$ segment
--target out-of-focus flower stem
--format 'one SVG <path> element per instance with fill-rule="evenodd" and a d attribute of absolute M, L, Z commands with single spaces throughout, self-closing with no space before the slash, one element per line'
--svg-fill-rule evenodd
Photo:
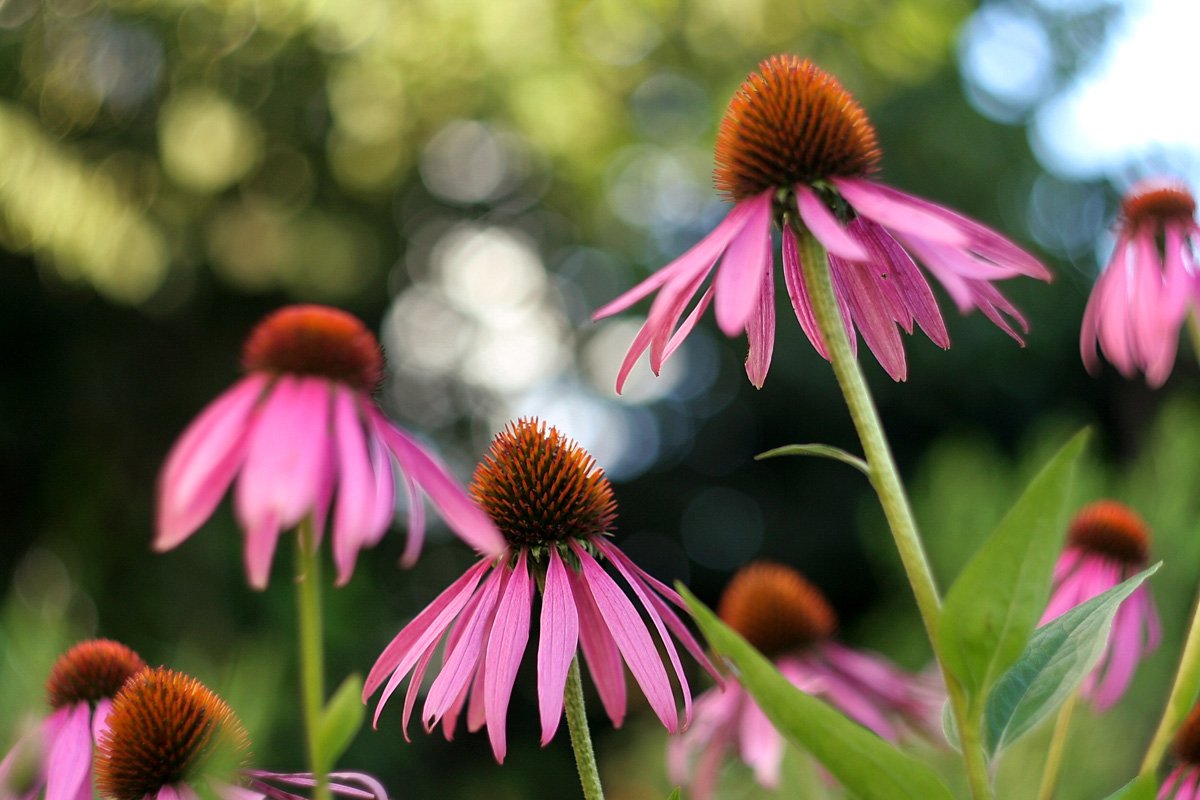
<path fill-rule="evenodd" d="M 295 577 L 299 628 L 299 643 L 303 710 L 309 762 L 315 782 L 313 800 L 331 800 L 331 795 L 320 749 L 319 736 L 324 700 L 323 635 L 320 577 L 320 556 L 311 517 L 306 517 L 300 524 L 297 531 L 296 573 Z"/>
<path fill-rule="evenodd" d="M 585 800 L 603 800 L 603 793 L 587 721 L 578 655 L 572 659 L 568 673 L 565 691 L 565 711 L 571 743 L 573 749 Z"/>
<path fill-rule="evenodd" d="M 1058 713 L 1049 749 L 1044 767 L 1037 800 L 1051 800 L 1056 786 L 1074 709 L 1078 699 L 1078 692 L 1072 694 L 1062 706 Z"/>
<path fill-rule="evenodd" d="M 1147 775 L 1155 773 L 1176 731 L 1194 704 L 1200 689 L 1200 595 L 1198 595 L 1175 679 L 1161 719 L 1141 765 L 1139 775 Z"/>
<path fill-rule="evenodd" d="M 914 519 L 877 411 L 845 331 L 832 284 L 827 253 L 822 245 L 801 225 L 790 219 L 799 242 L 803 271 L 815 318 L 826 346 L 830 362 L 846 402 L 870 468 L 869 477 L 884 511 L 930 642 L 934 641 L 941 600 Z M 984 800 L 993 796 L 980 736 L 979 726 L 969 715 L 965 693 L 956 680 L 943 669 L 943 675 L 962 741 L 962 751 L 972 795 L 977 800 Z"/>

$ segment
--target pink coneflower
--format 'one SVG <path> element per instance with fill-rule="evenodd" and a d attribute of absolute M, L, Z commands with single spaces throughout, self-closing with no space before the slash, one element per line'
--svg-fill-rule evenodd
<path fill-rule="evenodd" d="M 486 726 L 496 759 L 502 763 L 506 752 L 506 714 L 515 679 L 528 639 L 535 594 L 542 594 L 537 662 L 538 692 L 543 746 L 553 738 L 562 715 L 567 672 L 579 646 L 612 724 L 620 727 L 626 711 L 626 685 L 621 661 L 627 665 L 658 717 L 671 733 L 681 726 L 668 672 L 657 649 L 661 642 L 676 676 L 685 708 L 684 728 L 691 717 L 691 692 L 670 632 L 711 672 L 707 659 L 669 603 L 685 608 L 678 594 L 640 569 L 607 539 L 617 513 L 611 485 L 591 456 L 552 427 L 523 418 L 496 435 L 489 456 L 476 468 L 471 493 L 496 522 L 510 545 L 503 557 L 481 559 L 409 623 L 384 650 L 365 681 L 364 700 L 384 685 L 374 720 L 399 684 L 412 673 L 404 704 L 403 725 L 407 727 L 422 678 L 442 639 L 446 639 L 441 670 L 429 689 L 421 717 L 428 731 L 440 721 L 449 739 L 465 707 L 470 731 Z M 599 561 L 607 560 L 628 584 L 658 636 L 653 635 L 638 609 Z"/>
<path fill-rule="evenodd" d="M 212 795 L 225 800 L 299 800 L 293 792 L 275 787 L 275 782 L 292 787 L 313 786 L 311 774 L 280 774 L 247 769 L 249 741 L 245 728 L 230 707 L 218 696 L 194 678 L 163 667 L 141 671 L 125 685 L 113 701 L 107 729 L 99 741 L 95 764 L 97 793 L 108 800 L 194 800 Z M 333 777 L 358 783 L 362 788 L 340 782 L 330 784 L 334 793 L 364 800 L 387 800 L 387 795 L 372 777 L 356 773 L 336 773 Z"/>
<path fill-rule="evenodd" d="M 771 660 L 779 671 L 801 690 L 823 698 L 853 719 L 886 739 L 897 739 L 904 723 L 915 729 L 929 730 L 941 704 L 934 691 L 875 655 L 845 647 L 831 638 L 837 624 L 835 614 L 822 593 L 794 569 L 770 562 L 756 562 L 740 570 L 728 585 L 717 608 L 719 617 Z M 696 722 L 690 730 L 669 744 L 668 767 L 673 781 L 689 786 L 688 797 L 703 800 L 715 792 L 721 767 L 729 751 L 736 751 L 742 761 L 753 769 L 758 783 L 767 788 L 777 788 L 785 741 L 752 697 L 734 680 L 727 678 L 724 692 L 712 688 L 696 701 Z"/>
<path fill-rule="evenodd" d="M 47 800 L 74 800 L 92 797 L 92 747 L 106 727 L 112 699 L 129 678 L 147 666 L 140 656 L 125 645 L 107 639 L 94 639 L 74 645 L 55 662 L 46 684 L 47 699 L 53 711 L 31 735 L 21 740 L 0 763 L 0 797 L 35 798 L 44 786 Z M 26 761 L 33 772 L 20 781 L 21 761 Z"/>
<path fill-rule="evenodd" d="M 1094 286 L 1084 314 L 1080 342 L 1083 361 L 1090 373 L 1099 370 L 1096 344 L 1127 379 L 1140 370 L 1149 385 L 1157 387 L 1168 378 L 1174 363 L 1179 332 L 1197 288 L 1194 251 L 1200 231 L 1195 220 L 1196 202 L 1186 187 L 1179 182 L 1155 180 L 1137 183 L 1123 198 L 1117 240 L 1109 264 Z"/>
<path fill-rule="evenodd" d="M 1157 795 L 1157 800 L 1200 800 L 1200 705 L 1196 705 L 1191 711 L 1175 735 L 1173 749 L 1175 756 L 1179 763 L 1169 774 L 1161 786 Z"/>
<path fill-rule="evenodd" d="M 717 189 L 736 205 L 724 220 L 696 246 L 594 314 L 597 319 L 619 312 L 657 291 L 656 298 L 618 373 L 618 393 L 636 360 L 648 347 L 655 374 L 712 301 L 719 327 L 727 336 L 748 335 L 747 376 L 756 387 L 763 384 L 771 361 L 775 329 L 772 224 L 782 227 L 783 276 L 799 323 L 818 352 L 829 358 L 816 322 L 801 267 L 801 253 L 792 225 L 803 225 L 828 251 L 833 282 L 852 347 L 856 347 L 855 326 L 890 376 L 900 381 L 906 377 L 905 355 L 896 324 L 911 334 L 915 321 L 938 346 L 949 347 L 949 338 L 930 288 L 909 254 L 915 255 L 940 282 L 963 312 L 975 307 L 1020 342 L 1006 315 L 1026 330 L 1024 318 L 990 282 L 1022 275 L 1049 280 L 1046 267 L 1001 235 L 958 213 L 871 180 L 881 158 L 875 131 L 861 106 L 833 77 L 806 60 L 782 54 L 763 61 L 734 95 L 719 128 L 716 146 L 714 179 Z M 698 293 L 701 297 L 681 325 L 686 310 Z M 704 285 L 720 260 L 714 279 L 706 290 Z"/>
<path fill-rule="evenodd" d="M 311 516 L 319 538 L 332 503 L 332 547 L 340 586 L 350 579 L 359 550 L 377 543 L 388 528 L 394 512 L 395 481 L 402 472 L 409 499 L 409 526 L 404 562 L 415 561 L 423 538 L 424 515 L 420 491 L 426 493 L 452 529 L 470 545 L 493 555 L 503 550 L 503 538 L 443 466 L 409 435 L 386 419 L 370 397 L 382 374 L 382 355 L 375 337 L 351 314 L 321 306 L 291 306 L 267 316 L 246 341 L 243 360 L 247 375 L 207 407 L 176 442 L 161 472 L 155 550 L 164 551 L 179 545 L 206 521 L 235 477 L 234 509 L 245 536 L 245 563 L 250 584 L 265 589 L 279 533 Z"/>
<path fill-rule="evenodd" d="M 1112 500 L 1100 500 L 1086 506 L 1077 513 L 1070 526 L 1067 545 L 1055 568 L 1053 593 L 1040 623 L 1044 624 L 1120 583 L 1146 567 L 1150 535 L 1147 524 L 1129 507 Z M 1081 691 L 1101 711 L 1108 709 L 1122 696 L 1131 681 L 1138 662 L 1158 646 L 1161 634 L 1159 617 L 1147 585 L 1142 584 L 1122 603 L 1115 616 L 1110 635 L 1100 662 L 1084 681 Z"/>

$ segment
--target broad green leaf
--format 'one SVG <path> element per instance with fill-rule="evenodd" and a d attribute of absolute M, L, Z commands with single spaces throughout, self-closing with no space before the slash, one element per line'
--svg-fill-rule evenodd
<path fill-rule="evenodd" d="M 958 726 L 955 718 L 953 706 L 951 701 L 948 699 L 943 703 L 942 714 L 942 726 L 943 734 L 948 744 L 955 750 L 961 752 L 961 738 L 958 731 Z"/>
<path fill-rule="evenodd" d="M 361 700 L 363 686 L 361 677 L 355 673 L 345 679 L 331 698 L 322 712 L 317 743 L 317 748 L 321 762 L 321 769 L 326 772 L 332 770 L 338 759 L 349 746 L 362 724 L 365 713 L 365 707 Z"/>
<path fill-rule="evenodd" d="M 1105 800 L 1155 800 L 1157 792 L 1159 787 L 1154 775 L 1141 775 L 1136 778 L 1114 793 L 1108 796 Z"/>
<path fill-rule="evenodd" d="M 1069 611 L 1037 630 L 1017 663 L 1003 676 L 989 695 L 984 720 L 984 731 L 989 749 L 994 752 L 1014 742 L 1057 709 L 1074 692 L 1102 655 L 1115 613 L 1122 602 L 1161 566 L 1160 562 Z"/>
<path fill-rule="evenodd" d="M 951 800 L 952 795 L 930 767 L 895 748 L 872 732 L 847 718 L 826 703 L 797 689 L 772 666 L 770 662 L 735 632 L 725 625 L 681 584 L 677 586 L 713 649 L 726 656 L 736 669 L 739 681 L 764 711 L 774 726 L 790 740 L 810 752 L 855 796 L 870 800 Z"/>
<path fill-rule="evenodd" d="M 870 476 L 870 467 L 865 460 L 846 451 L 830 445 L 815 443 L 808 444 L 797 444 L 784 446 L 767 451 L 755 456 L 755 461 L 779 456 L 800 455 L 829 458 L 843 462 L 857 469 L 866 475 Z"/>
<path fill-rule="evenodd" d="M 981 549 L 965 567 L 947 595 L 937 626 L 936 642 L 941 658 L 951 675 L 961 683 L 975 709 L 989 689 L 1020 656 L 1047 602 L 1053 567 L 1066 531 L 1065 511 L 1076 461 L 1089 436 L 1086 430 L 1078 434 L 1054 456 L 1030 484 Z"/>

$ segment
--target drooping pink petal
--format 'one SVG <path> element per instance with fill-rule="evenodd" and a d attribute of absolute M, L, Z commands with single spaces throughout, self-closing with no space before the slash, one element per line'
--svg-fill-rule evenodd
<path fill-rule="evenodd" d="M 402 713 L 402 733 L 406 742 L 412 742 L 407 731 L 417 696 L 429 663 L 436 649 L 436 644 L 430 645 L 421 657 L 414 668 L 412 676 L 405 694 Z"/>
<path fill-rule="evenodd" d="M 528 641 L 532 602 L 533 585 L 526 562 L 526 551 L 522 549 L 511 578 L 499 603 L 487 642 L 484 664 L 485 671 L 484 694 L 485 719 L 492 748 L 498 763 L 503 763 L 506 752 L 506 721 L 508 706 L 518 669 Z"/>
<path fill-rule="evenodd" d="M 158 501 L 155 549 L 161 552 L 179 545 L 210 516 L 232 481 L 245 455 L 251 416 L 268 380 L 267 376 L 255 374 L 241 380 L 211 403 L 185 430 L 171 450 L 158 479 Z"/>
<path fill-rule="evenodd" d="M 572 542 L 572 550 L 580 561 L 584 585 L 591 594 L 600 612 L 601 620 L 612 636 L 624 660 L 656 714 L 670 733 L 678 731 L 678 714 L 667 674 L 650 634 L 632 603 L 587 551 Z"/>
<path fill-rule="evenodd" d="M 337 586 L 345 585 L 352 575 L 358 552 L 377 532 L 371 528 L 377 518 L 374 495 L 376 484 L 367 444 L 354 393 L 345 387 L 338 387 L 335 391 L 333 407 L 334 443 L 338 462 L 337 497 L 334 513 L 332 547 L 334 560 L 337 570 Z"/>
<path fill-rule="evenodd" d="M 579 642 L 586 663 L 606 712 L 614 726 L 618 728 L 622 725 L 627 704 L 625 679 L 619 650 L 603 619 L 602 613 L 596 604 L 583 578 L 572 570 L 567 570 L 568 581 L 571 587 L 573 600 L 579 616 Z"/>
<path fill-rule="evenodd" d="M 844 676 L 832 669 L 814 666 L 814 670 L 820 669 L 821 688 L 818 694 L 853 720 L 874 732 L 882 738 L 892 740 L 896 739 L 896 730 L 885 714 L 865 696 L 860 687 L 848 682 Z"/>
<path fill-rule="evenodd" d="M 860 214 L 878 223 L 889 230 L 911 234 L 932 242 L 937 242 L 957 248 L 963 248 L 970 244 L 970 238 L 952 214 L 939 207 L 930 208 L 914 197 L 879 183 L 857 178 L 832 178 L 831 181 L 845 200 Z"/>
<path fill-rule="evenodd" d="M 902 381 L 906 378 L 906 363 L 902 340 L 892 318 L 890 305 L 871 277 L 870 265 L 848 261 L 830 254 L 831 272 L 836 284 L 839 288 L 839 296 L 845 297 L 850 308 L 852 317 L 867 344 L 885 370 L 893 380 Z"/>
<path fill-rule="evenodd" d="M 556 732 L 562 716 L 565 686 L 568 672 L 578 644 L 579 621 L 565 568 L 556 548 L 550 547 L 541 607 L 537 673 L 539 714 L 542 728 L 541 743 L 543 747 L 548 744 Z"/>
<path fill-rule="evenodd" d="M 762 285 L 756 307 L 749 318 L 746 330 L 749 343 L 749 347 L 745 367 L 748 378 L 755 387 L 761 389 L 765 381 L 770 365 L 773 353 L 776 321 L 775 312 L 774 277 L 771 251 L 767 252 L 767 268 L 763 274 Z"/>
<path fill-rule="evenodd" d="M 785 227 L 783 235 L 783 257 L 785 284 L 799 323 L 816 350 L 824 358 L 828 361 L 828 352 L 817 322 L 803 271 L 802 258 L 796 238 L 790 227 Z M 845 297 L 837 293 L 836 280 L 834 286 L 841 319 L 853 352 L 857 355 L 857 340 L 850 311 Z"/>
<path fill-rule="evenodd" d="M 748 699 L 743 706 L 739 722 L 739 752 L 743 761 L 753 769 L 758 783 L 768 789 L 777 789 L 779 782 L 781 765 L 785 748 L 785 742 L 782 736 L 774 727 L 760 707 L 752 700 Z"/>
<path fill-rule="evenodd" d="M 424 540 L 425 530 L 425 516 L 423 499 L 419 491 L 419 485 L 411 476 L 405 475 L 404 482 L 408 507 L 408 533 L 405 546 L 401 559 L 401 565 L 407 568 L 414 565 L 419 554 Z"/>
<path fill-rule="evenodd" d="M 950 340 L 936 300 L 928 283 L 907 252 L 881 226 L 864 218 L 857 218 L 847 229 L 857 237 L 870 256 L 870 264 L 880 270 L 880 285 L 892 299 L 898 313 L 894 318 L 904 326 L 907 332 L 912 333 L 914 320 L 933 342 L 944 349 L 950 347 Z"/>
<path fill-rule="evenodd" d="M 96 702 L 93 710 L 92 719 L 92 738 L 93 742 L 99 742 L 103 736 L 109 729 L 108 720 L 108 716 L 111 710 L 112 700 L 108 698 L 102 698 Z"/>
<path fill-rule="evenodd" d="M 372 438 L 368 441 L 375 484 L 373 495 L 375 504 L 368 528 L 376 533 L 367 541 L 368 546 L 374 546 L 384 536 L 391 524 L 395 513 L 395 477 L 392 459 L 382 443 Z M 418 508 L 410 507 L 408 539 L 423 539 L 424 511 L 423 504 Z M 413 516 L 419 516 L 420 525 L 414 524 Z M 413 529 L 419 529 L 415 535 Z"/>
<path fill-rule="evenodd" d="M 374 432 L 386 445 L 405 473 L 419 484 L 452 530 L 469 545 L 488 556 L 499 556 L 506 548 L 505 540 L 489 516 L 476 505 L 444 466 L 416 442 L 387 420 L 377 411 L 373 411 L 371 421 Z"/>
<path fill-rule="evenodd" d="M 826 249 L 829 253 L 851 261 L 867 261 L 869 257 L 867 251 L 841 225 L 833 214 L 813 189 L 805 184 L 798 184 L 794 187 L 800 216 L 807 228 Z"/>
<path fill-rule="evenodd" d="M 711 302 L 714 290 L 710 285 L 692 310 L 671 336 L 664 351 L 662 358 L 663 363 L 674 353 L 694 328 L 698 320 L 707 309 Z"/>
<path fill-rule="evenodd" d="M 91 723 L 91 708 L 87 702 L 77 702 L 59 709 L 52 716 L 61 717 L 53 740 L 45 742 L 49 750 L 46 766 L 46 800 L 76 800 L 83 791 L 90 792 L 90 779 L 93 745 Z"/>
<path fill-rule="evenodd" d="M 656 375 L 660 374 L 667 356 L 681 341 L 677 327 L 688 305 L 699 291 L 707 276 L 699 274 L 690 279 L 676 281 L 664 287 L 652 304 L 644 327 L 653 332 L 649 344 L 650 353 L 649 360 L 651 369 Z M 696 304 L 684 323 L 684 336 L 692 328 L 707 304 L 706 297 L 710 293 L 706 292 Z M 629 360 L 634 351 L 632 345 L 625 361 L 631 365 L 637 359 Z M 710 287 L 710 291 L 715 291 L 715 287 Z"/>
<path fill-rule="evenodd" d="M 771 226 L 772 192 L 768 190 L 757 196 L 741 201 L 738 206 L 748 206 L 748 217 L 742 230 L 733 238 L 722 259 L 715 278 L 715 312 L 718 325 L 727 336 L 736 336 L 744 330 L 747 320 L 755 306 L 762 283 L 762 273 L 767 269 L 771 246 Z"/>
<path fill-rule="evenodd" d="M 256 590 L 265 590 L 268 584 L 270 572 L 281 529 L 278 519 L 273 510 L 268 510 L 255 519 L 253 523 L 242 523 L 246 526 L 244 538 L 244 561 L 249 584 Z"/>

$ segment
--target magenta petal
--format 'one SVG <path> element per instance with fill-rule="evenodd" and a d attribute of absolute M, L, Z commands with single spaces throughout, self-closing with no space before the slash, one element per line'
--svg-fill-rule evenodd
<path fill-rule="evenodd" d="M 820 355 L 828 361 L 829 356 L 812 307 L 802 270 L 798 244 L 790 227 L 785 227 L 783 234 L 783 267 L 785 282 L 798 322 L 809 340 Z"/>
<path fill-rule="evenodd" d="M 606 712 L 615 727 L 622 726 L 627 704 L 625 679 L 619 650 L 583 578 L 572 570 L 567 570 L 568 581 L 571 587 L 573 600 L 579 616 L 579 642 L 587 666 Z"/>
<path fill-rule="evenodd" d="M 404 482 L 408 506 L 408 528 L 405 548 L 401 557 L 401 565 L 407 568 L 414 565 L 419 554 L 424 540 L 425 528 L 425 513 L 423 499 L 419 491 L 417 482 L 411 476 L 405 476 Z"/>
<path fill-rule="evenodd" d="M 268 378 L 255 374 L 241 380 L 210 404 L 185 430 L 171 450 L 158 479 L 158 512 L 154 548 L 161 552 L 175 547 L 189 536 L 210 516 L 234 477 L 245 455 L 249 421 Z"/>
<path fill-rule="evenodd" d="M 768 789 L 774 789 L 778 787 L 785 744 L 783 737 L 774 727 L 760 707 L 749 699 L 744 705 L 739 722 L 739 750 L 742 760 L 753 769 L 758 783 Z"/>
<path fill-rule="evenodd" d="M 407 731 L 417 696 L 429 663 L 436 649 L 436 645 L 430 645 L 414 667 L 409 686 L 405 694 L 402 712 L 402 733 L 406 742 L 412 742 Z"/>
<path fill-rule="evenodd" d="M 834 215 L 815 192 L 805 184 L 796 184 L 795 189 L 799 213 L 806 227 L 829 252 L 844 259 L 855 261 L 866 261 L 869 257 L 867 252 L 840 224 Z"/>
<path fill-rule="evenodd" d="M 573 543 L 572 550 L 581 562 L 583 582 L 595 601 L 604 623 L 652 708 L 671 734 L 678 730 L 678 715 L 667 674 L 651 636 L 633 604 L 587 551 Z"/>
<path fill-rule="evenodd" d="M 678 331 L 676 327 L 688 304 L 704 283 L 706 275 L 702 274 L 690 279 L 673 283 L 663 288 L 652 305 L 644 327 L 653 334 L 650 343 L 650 367 L 655 374 L 659 375 L 667 356 L 682 342 L 682 337 L 689 333 L 699 316 L 708 305 L 708 297 L 713 289 L 703 295 Z"/>
<path fill-rule="evenodd" d="M 356 398 L 350 390 L 340 387 L 335 392 L 333 403 L 334 441 L 338 464 L 338 480 L 337 499 L 334 513 L 332 547 L 338 574 L 337 585 L 344 585 L 352 575 L 358 552 L 376 533 L 371 526 L 376 522 L 375 493 L 376 482 L 361 421 L 358 415 Z"/>
<path fill-rule="evenodd" d="M 556 548 L 550 547 L 540 619 L 540 639 L 538 653 L 538 698 L 540 718 L 542 727 L 541 744 L 545 747 L 553 737 L 561 720 L 567 675 L 578 644 L 579 621 L 565 568 Z"/>
<path fill-rule="evenodd" d="M 840 288 L 839 294 L 845 297 L 851 310 L 851 314 L 866 343 L 884 368 L 894 380 L 903 381 L 906 377 L 906 364 L 902 341 L 893 321 L 889 302 L 872 278 L 874 273 L 870 265 L 855 263 L 831 254 L 830 261 L 835 284 Z"/>
<path fill-rule="evenodd" d="M 746 329 L 749 342 L 749 348 L 745 366 L 748 378 L 755 387 L 761 389 L 764 383 L 772 359 L 776 325 L 772 253 L 768 251 L 768 261 L 756 307 L 750 318 Z"/>
<path fill-rule="evenodd" d="M 958 248 L 963 248 L 970 244 L 970 238 L 947 211 L 939 207 L 927 207 L 917 198 L 875 182 L 854 178 L 833 178 L 832 181 L 842 196 L 857 212 L 890 230 L 905 232 L 929 241 L 938 242 Z"/>
<path fill-rule="evenodd" d="M 369 442 L 369 447 L 375 484 L 373 495 L 375 505 L 368 529 L 375 532 L 375 536 L 367 541 L 370 546 L 376 545 L 390 527 L 395 513 L 395 479 L 393 463 L 389 454 L 381 442 L 373 438 Z M 409 538 L 413 536 L 412 530 L 413 524 L 410 519 Z M 423 530 L 423 506 L 419 509 L 422 515 L 421 521 Z M 415 513 L 410 505 L 410 517 Z"/>
<path fill-rule="evenodd" d="M 506 719 L 509 701 L 518 669 L 528 641 L 532 601 L 533 585 L 526 562 L 526 551 L 522 550 L 507 587 L 497 609 L 488 639 L 485 660 L 485 717 L 490 741 L 497 761 L 502 764 L 506 753 Z"/>
<path fill-rule="evenodd" d="M 62 718 L 52 742 L 46 742 L 49 752 L 46 764 L 46 800 L 76 800 L 82 792 L 90 792 L 90 778 L 93 746 L 91 723 L 91 708 L 87 702 L 78 702 L 58 710 L 53 714 Z"/>
<path fill-rule="evenodd" d="M 771 224 L 772 192 L 768 191 L 740 202 L 739 206 L 747 206 L 747 221 L 741 231 L 731 242 L 722 259 L 715 278 L 715 312 L 719 327 L 727 336 L 735 336 L 741 333 L 755 305 L 762 283 L 762 273 L 767 269 L 771 248 Z"/>
<path fill-rule="evenodd" d="M 110 698 L 102 698 L 97 701 L 92 714 L 92 741 L 98 743 L 109 728 L 108 723 L 108 716 L 111 710 L 112 702 Z"/>
<path fill-rule="evenodd" d="M 427 729 L 440 718 L 469 683 L 482 656 L 503 584 L 507 582 L 508 570 L 502 566 L 493 570 L 480 589 L 480 600 L 470 617 L 465 619 L 461 637 L 448 652 L 440 672 L 429 689 L 424 706 L 422 716 Z"/>
<path fill-rule="evenodd" d="M 929 284 L 906 251 L 880 225 L 859 217 L 849 227 L 871 255 L 871 264 L 880 269 L 880 287 L 892 295 L 899 314 L 894 318 L 911 333 L 914 320 L 934 343 L 946 350 L 951 344 L 941 313 Z"/>

